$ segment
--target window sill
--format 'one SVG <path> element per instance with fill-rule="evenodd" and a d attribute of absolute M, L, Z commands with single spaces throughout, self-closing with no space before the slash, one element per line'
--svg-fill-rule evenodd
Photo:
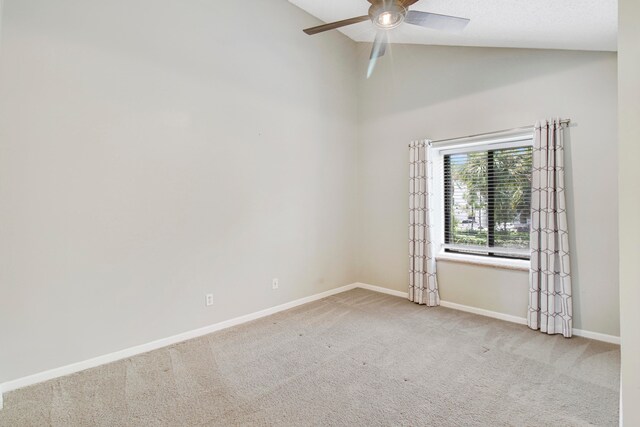
<path fill-rule="evenodd" d="M 452 262 L 473 265 L 520 271 L 530 271 L 530 260 L 523 260 L 499 258 L 495 258 L 472 255 L 446 253 L 442 252 L 436 256 L 436 261 Z"/>

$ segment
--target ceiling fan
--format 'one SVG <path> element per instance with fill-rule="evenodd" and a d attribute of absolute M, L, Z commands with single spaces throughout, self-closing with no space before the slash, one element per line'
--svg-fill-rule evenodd
<path fill-rule="evenodd" d="M 470 21 L 469 19 L 445 15 L 409 10 L 407 8 L 420 0 L 367 0 L 371 5 L 367 15 L 351 18 L 302 30 L 308 35 L 312 35 L 365 21 L 370 19 L 378 29 L 371 53 L 367 75 L 368 79 L 373 72 L 377 59 L 385 54 L 388 41 L 387 31 L 396 28 L 404 22 L 431 29 L 455 32 L 462 31 Z"/>

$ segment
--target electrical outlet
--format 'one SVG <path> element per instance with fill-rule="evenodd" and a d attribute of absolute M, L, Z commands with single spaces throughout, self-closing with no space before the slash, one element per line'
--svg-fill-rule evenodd
<path fill-rule="evenodd" d="M 215 303 L 214 302 L 213 294 L 207 294 L 206 297 L 206 306 L 211 306 Z"/>
<path fill-rule="evenodd" d="M 272 281 L 272 289 L 274 289 L 274 290 L 279 288 L 279 280 L 276 278 L 275 277 Z"/>

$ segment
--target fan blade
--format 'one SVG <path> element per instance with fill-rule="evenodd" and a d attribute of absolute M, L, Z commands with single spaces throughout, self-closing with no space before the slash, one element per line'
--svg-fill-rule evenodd
<path fill-rule="evenodd" d="M 376 63 L 378 58 L 382 56 L 386 53 L 387 43 L 388 45 L 387 35 L 386 31 L 378 31 L 374 42 L 370 56 L 369 66 L 367 72 L 367 78 L 371 77 L 375 68 Z"/>
<path fill-rule="evenodd" d="M 409 11 L 405 18 L 405 22 L 411 24 L 431 29 L 453 32 L 459 32 L 463 30 L 470 21 L 469 19 L 445 15 L 416 11 Z"/>
<path fill-rule="evenodd" d="M 369 15 L 360 16 L 348 19 L 318 26 L 302 30 L 307 34 L 312 35 L 342 27 L 361 22 L 365 21 L 370 19 Z"/>

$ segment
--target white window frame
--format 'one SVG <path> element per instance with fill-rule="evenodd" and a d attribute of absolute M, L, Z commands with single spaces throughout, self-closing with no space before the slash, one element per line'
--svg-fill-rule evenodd
<path fill-rule="evenodd" d="M 444 172 L 443 167 L 445 155 L 466 152 L 495 150 L 500 149 L 533 146 L 533 140 L 534 136 L 532 130 L 505 137 L 493 137 L 475 138 L 471 140 L 452 141 L 445 144 L 436 144 L 432 145 L 434 179 L 433 183 L 434 189 L 434 206 L 432 212 L 436 239 L 434 243 L 437 252 L 436 261 L 459 262 L 469 264 L 492 266 L 492 267 L 525 271 L 530 269 L 530 261 L 525 259 L 515 259 L 451 252 L 446 252 L 444 245 L 445 240 L 444 201 Z"/>

